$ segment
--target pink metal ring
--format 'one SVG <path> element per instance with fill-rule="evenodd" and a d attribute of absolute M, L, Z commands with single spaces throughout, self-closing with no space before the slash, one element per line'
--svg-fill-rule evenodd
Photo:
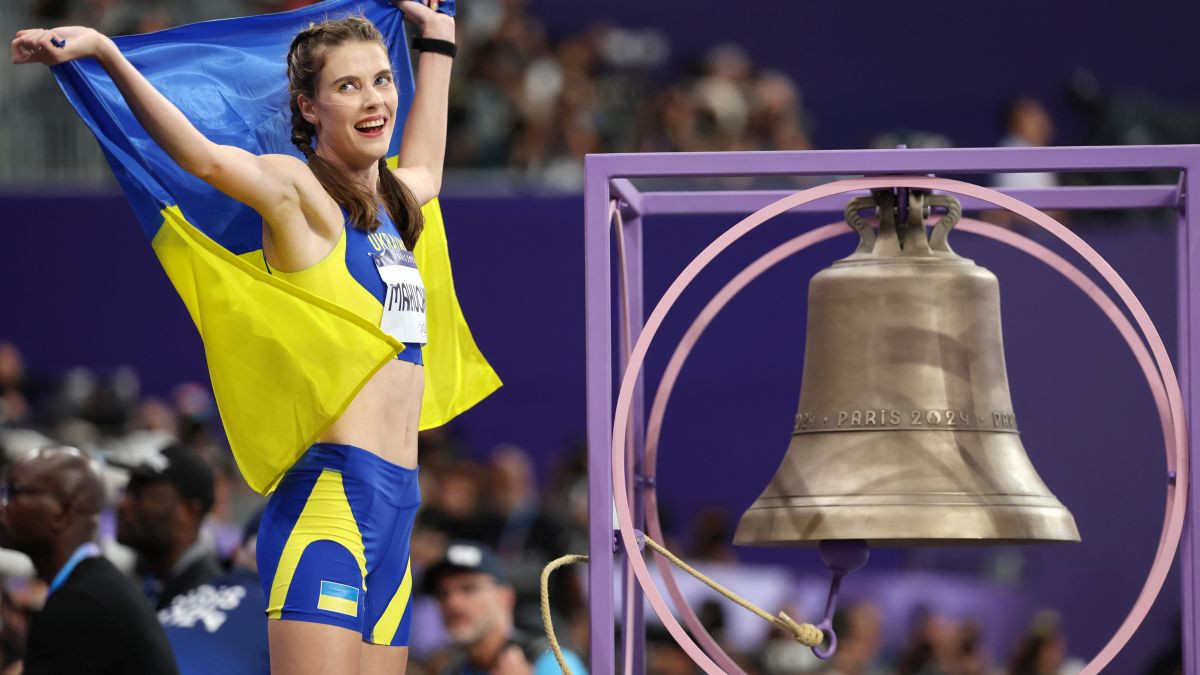
<path fill-rule="evenodd" d="M 715 295 L 700 313 L 686 332 L 671 357 L 660 381 L 648 419 L 644 470 L 648 476 L 654 477 L 657 467 L 657 452 L 666 405 L 682 368 L 693 347 L 716 315 L 747 285 L 772 266 L 812 244 L 851 231 L 844 223 L 834 223 L 797 237 L 775 248 L 745 268 Z M 1166 394 L 1149 353 L 1136 331 L 1109 296 L 1092 280 L 1054 252 L 1012 231 L 976 220 L 964 219 L 957 228 L 1004 242 L 1040 260 L 1067 278 L 1095 302 L 1121 333 L 1151 385 L 1152 394 L 1159 411 L 1165 437 L 1172 447 Z M 661 576 L 678 612 L 702 646 L 726 672 L 741 672 L 710 636 L 684 599 L 668 562 L 656 557 Z M 647 491 L 645 495 L 646 529 L 652 538 L 663 540 L 655 492 Z M 1174 453 L 1168 449 L 1169 470 L 1174 465 Z"/>
<path fill-rule="evenodd" d="M 714 257 L 743 235 L 776 215 L 813 200 L 854 190 L 887 187 L 910 187 L 941 190 L 976 197 L 1022 215 L 1058 237 L 1087 260 L 1116 291 L 1145 334 L 1153 353 L 1153 367 L 1133 328 L 1113 304 L 1111 299 L 1084 275 L 1057 255 L 1019 235 L 972 220 L 965 229 L 1008 243 L 1050 265 L 1084 290 L 1117 326 L 1143 368 L 1158 407 L 1167 443 L 1168 465 L 1177 474 L 1176 484 L 1168 486 L 1168 504 L 1156 557 L 1136 604 L 1111 640 L 1082 672 L 1098 673 L 1128 641 L 1146 615 L 1169 570 L 1179 540 L 1186 501 L 1187 461 L 1186 434 L 1179 386 L 1163 344 L 1143 307 L 1121 278 L 1097 252 L 1055 220 L 1025 204 L 993 190 L 946 179 L 887 177 L 839 181 L 790 195 L 748 216 L 704 249 L 672 283 L 651 314 L 633 350 L 623 378 L 615 412 L 613 443 L 613 475 L 618 527 L 627 551 L 636 551 L 625 481 L 624 435 L 627 430 L 632 394 L 649 346 L 664 317 L 684 289 Z M 738 275 L 707 305 L 675 352 L 660 385 L 659 394 L 672 388 L 679 369 L 699 334 L 720 308 L 751 280 L 782 259 L 845 230 L 843 224 L 834 224 L 806 233 L 768 253 Z M 641 554 L 629 555 L 629 562 L 653 608 L 681 647 L 708 673 L 739 671 L 700 626 L 696 634 L 722 662 L 720 667 L 693 642 L 672 615 L 654 585 Z M 666 397 L 656 397 L 648 427 L 648 453 L 655 451 Z M 661 534 L 654 497 L 647 495 L 647 516 L 652 536 Z M 686 608 L 669 571 L 663 571 L 679 607 Z M 684 617 L 693 628 L 700 625 L 688 607 Z"/>

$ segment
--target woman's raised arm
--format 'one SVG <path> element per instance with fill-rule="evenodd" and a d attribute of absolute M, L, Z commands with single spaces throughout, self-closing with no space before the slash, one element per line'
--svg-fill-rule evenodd
<path fill-rule="evenodd" d="M 53 65 L 80 58 L 95 57 L 110 75 L 133 113 L 149 134 L 184 170 L 207 182 L 220 191 L 252 207 L 270 222 L 282 215 L 281 209 L 296 210 L 299 198 L 296 181 L 301 175 L 302 163 L 288 156 L 257 156 L 240 148 L 214 143 L 206 137 L 126 59 L 112 40 L 91 28 L 74 26 L 18 31 L 11 45 L 13 64 L 38 63 Z"/>
<path fill-rule="evenodd" d="M 396 176 L 410 188 L 419 204 L 424 204 L 438 195 L 441 186 L 447 134 L 448 94 L 452 61 L 452 57 L 432 52 L 421 52 L 415 93 L 403 132 Z M 431 2 L 432 7 L 410 0 L 396 2 L 406 16 L 425 37 L 455 42 L 455 23 L 452 17 L 436 12 L 437 0 Z"/>

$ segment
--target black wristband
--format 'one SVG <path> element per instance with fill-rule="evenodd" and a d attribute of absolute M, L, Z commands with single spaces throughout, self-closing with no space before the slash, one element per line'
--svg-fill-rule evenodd
<path fill-rule="evenodd" d="M 412 41 L 412 48 L 418 51 L 438 53 L 452 58 L 456 57 L 457 47 L 455 43 L 450 41 L 432 38 L 418 37 L 414 37 Z"/>

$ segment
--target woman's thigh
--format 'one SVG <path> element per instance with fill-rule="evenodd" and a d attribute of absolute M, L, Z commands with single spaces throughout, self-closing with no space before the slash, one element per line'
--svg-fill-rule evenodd
<path fill-rule="evenodd" d="M 405 646 L 391 646 L 372 644 L 368 642 L 362 642 L 360 666 L 358 672 L 362 675 L 404 675 L 407 664 L 409 648 Z"/>
<path fill-rule="evenodd" d="M 272 675 L 327 675 L 331 673 L 358 673 L 362 662 L 361 633 L 346 628 L 317 623 L 276 619 L 268 621 L 268 630 L 271 670 Z"/>

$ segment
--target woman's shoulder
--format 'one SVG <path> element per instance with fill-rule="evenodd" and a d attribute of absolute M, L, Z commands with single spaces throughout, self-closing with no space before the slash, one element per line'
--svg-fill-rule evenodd
<path fill-rule="evenodd" d="M 315 180 L 315 177 L 305 161 L 293 155 L 285 154 L 262 154 L 259 158 L 264 164 L 274 170 L 290 176 L 301 178 L 306 176 Z"/>
<path fill-rule="evenodd" d="M 295 188 L 299 198 L 314 198 L 323 201 L 323 197 L 331 200 L 306 162 L 298 157 L 286 154 L 264 154 L 258 156 L 260 169 L 265 174 L 271 174 L 274 179 L 281 179 Z"/>
<path fill-rule="evenodd" d="M 292 155 L 258 155 L 263 164 L 263 171 L 274 173 L 276 178 L 281 178 L 292 184 L 296 201 L 291 205 L 281 205 L 282 215 L 276 215 L 275 219 L 267 219 L 271 225 L 285 225 L 288 221 L 304 222 L 308 231 L 316 232 L 328 239 L 341 232 L 342 220 L 341 209 L 325 189 L 304 160 Z M 285 227 L 275 227 L 284 235 L 293 228 Z"/>

